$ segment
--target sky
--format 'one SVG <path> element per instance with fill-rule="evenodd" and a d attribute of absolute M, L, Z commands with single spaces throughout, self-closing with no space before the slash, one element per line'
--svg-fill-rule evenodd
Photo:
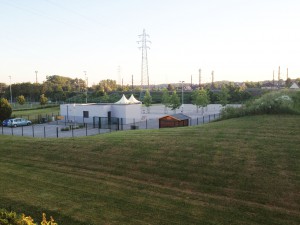
<path fill-rule="evenodd" d="M 190 84 L 192 78 L 193 83 L 199 83 L 199 69 L 201 69 L 202 82 L 210 82 L 212 70 L 216 81 L 228 80 L 233 81 L 252 81 L 273 80 L 273 70 L 277 79 L 280 65 L 280 76 L 285 80 L 288 72 L 290 78 L 300 77 L 300 0 L 135 0 L 0 0 L 0 82 L 8 83 L 35 82 L 37 72 L 39 83 L 46 81 L 46 76 L 57 75 L 85 79 L 85 70 L 89 86 L 105 79 L 113 79 L 118 83 L 131 84 L 132 74 L 135 86 L 141 83 L 141 69 L 142 53 L 137 42 L 144 28 L 149 37 L 148 61 L 149 79 L 151 84 L 172 83 L 183 81 Z"/>

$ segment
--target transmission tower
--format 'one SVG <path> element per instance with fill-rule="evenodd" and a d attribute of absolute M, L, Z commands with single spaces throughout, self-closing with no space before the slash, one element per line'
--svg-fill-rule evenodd
<path fill-rule="evenodd" d="M 150 48 L 147 44 L 152 43 L 147 39 L 149 39 L 149 35 L 145 32 L 145 29 L 143 29 L 143 33 L 139 35 L 138 34 L 139 39 L 140 40 L 136 42 L 141 46 L 137 47 L 142 50 L 142 54 L 141 71 L 141 94 L 142 95 L 143 90 L 149 89 L 149 79 L 148 66 L 147 49 L 151 49 Z M 141 98 L 143 96 L 141 96 L 140 97 Z"/>

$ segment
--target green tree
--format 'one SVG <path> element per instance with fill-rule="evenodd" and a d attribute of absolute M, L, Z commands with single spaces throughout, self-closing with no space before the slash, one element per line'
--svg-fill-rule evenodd
<path fill-rule="evenodd" d="M 116 91 L 118 87 L 118 86 L 115 80 L 107 79 L 105 80 L 101 80 L 98 85 L 95 85 L 94 88 L 98 91 L 107 92 Z"/>
<path fill-rule="evenodd" d="M 285 81 L 285 85 L 288 89 L 292 84 L 293 83 L 291 79 L 291 78 L 287 78 L 287 80 Z"/>
<path fill-rule="evenodd" d="M 197 112 L 198 112 L 200 107 L 202 107 L 202 115 L 204 111 L 204 107 L 206 107 L 209 103 L 209 96 L 206 90 L 204 89 L 199 89 L 201 90 L 197 90 L 193 91 L 192 96 L 192 102 L 195 106 L 196 104 Z"/>
<path fill-rule="evenodd" d="M 170 98 L 170 103 L 169 105 L 172 110 L 174 110 L 174 113 L 176 113 L 176 109 L 178 109 L 180 107 L 181 103 L 180 104 L 180 99 L 177 94 L 176 91 L 174 91 Z"/>
<path fill-rule="evenodd" d="M 7 100 L 8 99 L 2 98 L 0 100 L 0 121 L 4 121 L 6 119 L 10 118 L 12 113 L 12 109 L 11 106 Z"/>
<path fill-rule="evenodd" d="M 162 96 L 161 103 L 165 106 L 164 109 L 165 113 L 167 113 L 167 109 L 170 105 L 170 96 L 168 90 L 169 89 L 164 88 L 162 91 Z"/>
<path fill-rule="evenodd" d="M 143 101 L 145 105 L 147 108 L 148 114 L 150 112 L 150 108 L 149 108 L 152 104 L 152 98 L 149 91 L 147 89 L 143 100 Z"/>
<path fill-rule="evenodd" d="M 20 105 L 24 105 L 26 100 L 25 101 L 25 97 L 22 95 L 21 95 L 17 97 L 17 101 Z"/>
<path fill-rule="evenodd" d="M 175 89 L 174 85 L 170 84 L 168 84 L 167 89 L 169 91 L 174 91 Z"/>
<path fill-rule="evenodd" d="M 219 103 L 223 106 L 226 106 L 228 103 L 229 96 L 230 98 L 228 87 L 227 89 L 225 85 L 223 85 L 219 94 L 218 95 L 218 99 Z"/>
<path fill-rule="evenodd" d="M 43 105 L 47 104 L 48 98 L 44 96 L 46 95 L 42 94 L 40 97 L 40 104 Z"/>
<path fill-rule="evenodd" d="M 107 93 L 105 91 L 103 95 L 101 98 L 102 102 L 106 103 L 109 102 L 109 97 Z"/>

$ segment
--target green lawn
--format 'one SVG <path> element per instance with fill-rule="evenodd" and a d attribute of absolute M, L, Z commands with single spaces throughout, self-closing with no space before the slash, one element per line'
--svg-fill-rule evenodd
<path fill-rule="evenodd" d="M 30 214 L 39 222 L 42 212 L 53 215 L 59 225 L 90 224 L 205 224 L 244 225 L 249 224 L 296 225 L 300 224 L 300 116 L 275 116 L 248 117 L 221 121 L 196 127 L 170 129 L 116 132 L 98 136 L 69 139 L 39 139 L 5 136 L 0 136 L 1 145 L 0 150 L 0 207 Z"/>
<path fill-rule="evenodd" d="M 46 118 L 59 115 L 60 108 L 58 107 L 60 106 L 54 106 L 56 107 L 41 108 L 37 109 L 33 109 L 17 111 L 13 111 L 12 113 L 12 117 L 22 117 L 32 121 L 35 122 L 39 119 L 38 118 L 44 117 Z"/>

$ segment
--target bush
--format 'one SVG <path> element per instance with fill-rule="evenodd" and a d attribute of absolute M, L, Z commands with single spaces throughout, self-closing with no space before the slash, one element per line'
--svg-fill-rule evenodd
<path fill-rule="evenodd" d="M 33 222 L 35 221 L 29 216 L 26 216 L 23 214 L 20 215 L 15 212 L 10 211 L 10 212 L 4 209 L 0 209 L 0 225 L 36 225 L 38 224 Z M 44 214 L 43 212 L 43 218 L 41 222 L 41 225 L 57 225 L 52 217 L 51 216 L 49 221 L 47 221 L 45 212 Z"/>
<path fill-rule="evenodd" d="M 0 100 L 0 121 L 4 121 L 6 119 L 10 118 L 12 113 L 12 109 L 11 106 L 7 100 L 8 99 L 2 98 Z"/>
<path fill-rule="evenodd" d="M 61 131 L 69 131 L 71 129 L 68 127 L 63 127 L 65 128 L 61 128 Z"/>
<path fill-rule="evenodd" d="M 300 112 L 299 108 L 300 104 L 300 94 L 298 93 L 286 91 L 278 91 L 276 92 L 272 92 L 268 93 L 257 99 L 246 103 L 246 104 L 239 108 L 227 107 L 222 110 L 221 114 L 221 118 L 225 119 L 249 115 L 270 114 L 299 114 Z"/>

